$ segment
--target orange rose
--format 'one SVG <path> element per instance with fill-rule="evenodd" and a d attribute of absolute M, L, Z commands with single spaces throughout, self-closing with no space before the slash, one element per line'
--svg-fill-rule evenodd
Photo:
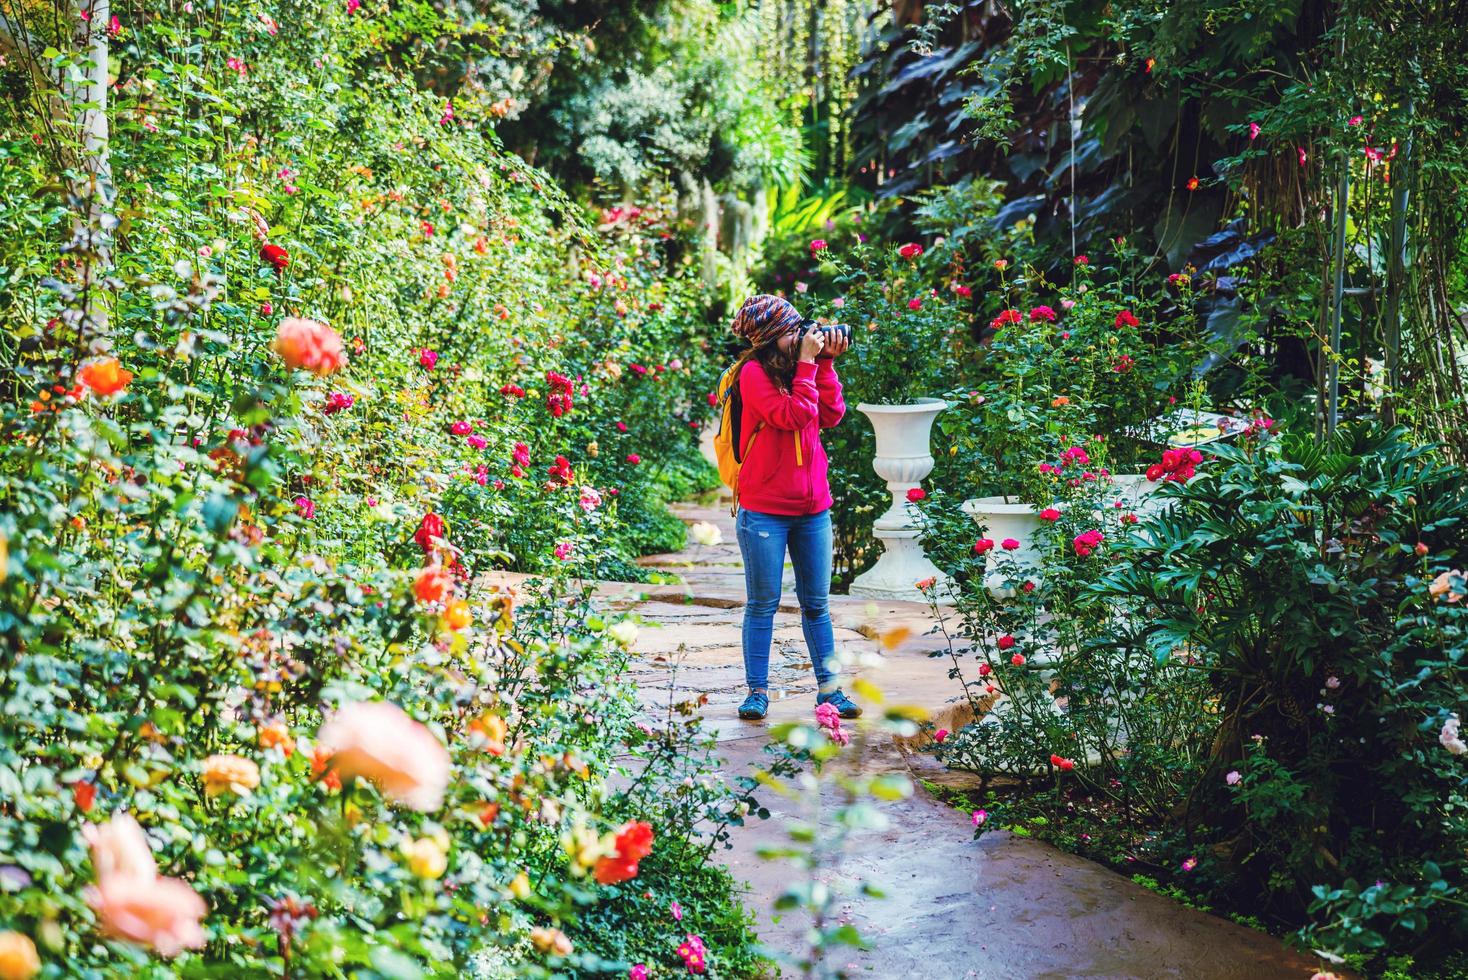
<path fill-rule="evenodd" d="M 295 317 L 285 317 L 279 324 L 274 349 L 289 368 L 307 370 L 322 377 L 340 370 L 347 364 L 341 337 L 328 326 L 312 320 Z"/>
<path fill-rule="evenodd" d="M 42 965 L 33 941 L 26 935 L 12 931 L 0 932 L 0 980 L 28 980 L 40 972 Z"/>
<path fill-rule="evenodd" d="M 483 736 L 487 743 L 485 749 L 490 755 L 499 756 L 503 755 L 506 747 L 504 741 L 507 734 L 507 725 L 503 718 L 496 714 L 491 713 L 476 719 L 470 723 L 469 730 Z"/>
<path fill-rule="evenodd" d="M 597 861 L 594 872 L 595 879 L 602 884 L 615 884 L 629 880 L 638 874 L 638 862 L 652 852 L 653 833 L 651 825 L 645 822 L 633 822 L 625 825 L 615 838 L 616 856 L 604 856 Z"/>
<path fill-rule="evenodd" d="M 125 389 L 133 377 L 132 373 L 122 368 L 117 358 L 106 357 L 86 364 L 78 372 L 77 376 L 79 381 L 99 396 L 108 396 Z"/>
<path fill-rule="evenodd" d="M 373 782 L 385 796 L 411 809 L 425 812 L 440 808 L 451 771 L 451 761 L 447 751 L 435 735 L 425 726 L 411 718 L 400 708 L 388 702 L 354 702 L 343 705 L 321 729 L 318 742 L 331 754 L 331 766 L 344 778 L 363 778 Z"/>
<path fill-rule="evenodd" d="M 279 747 L 287 758 L 293 753 L 296 744 L 284 722 L 276 720 L 261 726 L 258 733 L 259 744 L 263 748 Z"/>
<path fill-rule="evenodd" d="M 429 567 L 421 570 L 415 580 L 413 587 L 414 596 L 422 603 L 443 602 L 453 589 L 453 579 L 439 567 Z"/>
<path fill-rule="evenodd" d="M 441 618 L 443 626 L 452 631 L 456 632 L 469 626 L 473 621 L 473 616 L 467 603 L 462 600 L 455 600 L 448 605 Z"/>
<path fill-rule="evenodd" d="M 211 797 L 229 792 L 239 796 L 247 796 L 260 784 L 259 766 L 251 760 L 233 754 L 216 754 L 204 759 L 202 773 L 206 794 Z"/>

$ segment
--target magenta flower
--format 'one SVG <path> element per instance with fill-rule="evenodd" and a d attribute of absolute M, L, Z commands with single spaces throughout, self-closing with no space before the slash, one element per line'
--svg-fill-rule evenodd
<path fill-rule="evenodd" d="M 419 351 L 419 364 L 426 369 L 431 370 L 435 367 L 439 357 L 438 353 L 430 349 L 424 348 Z"/>
<path fill-rule="evenodd" d="M 1001 543 L 1001 547 L 1005 550 L 1011 551 L 1019 549 L 1021 545 L 1018 540 L 1011 538 L 1006 538 Z"/>
<path fill-rule="evenodd" d="M 299 515 L 305 519 L 313 519 L 315 515 L 316 510 L 314 502 L 310 498 L 303 496 L 295 498 L 294 503 Z"/>
<path fill-rule="evenodd" d="M 681 905 L 676 900 L 670 903 L 669 909 L 670 913 L 675 921 L 681 922 L 683 915 L 683 911 Z"/>

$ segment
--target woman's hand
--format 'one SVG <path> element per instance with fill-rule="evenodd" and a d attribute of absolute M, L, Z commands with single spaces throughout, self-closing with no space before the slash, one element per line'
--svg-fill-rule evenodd
<path fill-rule="evenodd" d="M 805 335 L 801 342 L 799 359 L 803 361 L 812 362 L 822 353 L 826 339 L 824 331 L 812 327 Z"/>
<path fill-rule="evenodd" d="M 832 358 L 841 354 L 848 350 L 850 345 L 850 339 L 848 333 L 837 331 L 832 333 L 820 356 Z"/>

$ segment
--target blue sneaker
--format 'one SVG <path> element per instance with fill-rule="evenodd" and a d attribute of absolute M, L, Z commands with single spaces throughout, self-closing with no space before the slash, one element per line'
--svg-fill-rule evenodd
<path fill-rule="evenodd" d="M 852 719 L 861 716 L 862 708 L 848 698 L 841 690 L 838 689 L 832 692 L 818 696 L 816 704 L 828 703 L 835 707 L 840 717 L 844 719 Z"/>
<path fill-rule="evenodd" d="M 766 717 L 769 704 L 768 696 L 761 692 L 752 692 L 746 698 L 738 709 L 738 715 L 741 719 L 750 720 L 760 720 Z"/>

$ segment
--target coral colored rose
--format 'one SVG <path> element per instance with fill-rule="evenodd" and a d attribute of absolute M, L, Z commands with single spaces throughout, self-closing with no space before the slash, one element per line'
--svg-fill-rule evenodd
<path fill-rule="evenodd" d="M 72 784 L 72 791 L 74 803 L 81 812 L 85 813 L 90 811 L 94 803 L 97 790 L 96 784 L 86 781 L 80 781 Z"/>
<path fill-rule="evenodd" d="M 926 493 L 921 487 L 915 487 L 907 490 L 906 497 L 909 503 L 918 503 L 926 498 Z"/>
<path fill-rule="evenodd" d="M 450 756 L 438 738 L 425 726 L 410 717 L 400 708 L 388 702 L 351 702 L 342 706 L 322 727 L 317 740 L 330 754 L 330 766 L 343 778 L 363 778 L 374 783 L 385 796 L 411 809 L 423 812 L 436 810 L 441 806 L 451 771 Z"/>
<path fill-rule="evenodd" d="M 416 600 L 427 603 L 443 602 L 453 590 L 453 578 L 440 568 L 435 566 L 422 569 L 414 580 L 413 591 Z"/>
<path fill-rule="evenodd" d="M 1051 522 L 1057 521 L 1061 516 L 1060 510 L 1053 508 L 1046 508 L 1040 512 L 1038 516 L 1040 520 Z"/>
<path fill-rule="evenodd" d="M 0 932 L 0 980 L 29 980 L 41 971 L 42 965 L 33 941 L 26 935 L 12 931 Z"/>
<path fill-rule="evenodd" d="M 1075 763 L 1071 760 L 1052 753 L 1050 760 L 1051 764 L 1061 771 L 1070 771 L 1074 769 Z"/>
<path fill-rule="evenodd" d="M 983 555 L 994 548 L 994 543 L 991 539 L 985 538 L 981 538 L 973 545 L 973 553 Z"/>
<path fill-rule="evenodd" d="M 283 247 L 272 244 L 263 244 L 260 249 L 260 256 L 263 261 L 273 267 L 278 274 L 282 273 L 290 264 L 289 254 Z"/>
<path fill-rule="evenodd" d="M 1015 666 L 1022 666 L 1027 662 L 1026 658 L 1023 654 L 1017 653 L 1011 657 L 1011 664 Z"/>
<path fill-rule="evenodd" d="M 227 793 L 247 797 L 260 783 L 260 773 L 258 765 L 249 759 L 234 754 L 216 754 L 205 758 L 202 767 L 202 774 L 206 795 L 212 797 Z"/>
<path fill-rule="evenodd" d="M 625 825 L 615 838 L 615 856 L 603 856 L 597 862 L 594 873 L 596 880 L 602 884 L 614 884 L 629 880 L 637 875 L 639 862 L 651 853 L 654 836 L 651 824 L 644 822 L 632 822 Z"/>
<path fill-rule="evenodd" d="M 307 370 L 319 376 L 327 375 L 343 369 L 347 362 L 340 336 L 328 326 L 312 320 L 295 317 L 286 317 L 279 322 L 273 348 L 289 368 Z"/>
<path fill-rule="evenodd" d="M 1013 551 L 1019 549 L 1021 545 L 1017 539 L 1007 538 L 1001 542 L 1001 547 L 1005 550 Z"/>
<path fill-rule="evenodd" d="M 106 357 L 86 364 L 77 373 L 77 380 L 98 396 L 106 397 L 125 389 L 133 377 L 132 373 L 122 368 L 117 358 Z"/>

